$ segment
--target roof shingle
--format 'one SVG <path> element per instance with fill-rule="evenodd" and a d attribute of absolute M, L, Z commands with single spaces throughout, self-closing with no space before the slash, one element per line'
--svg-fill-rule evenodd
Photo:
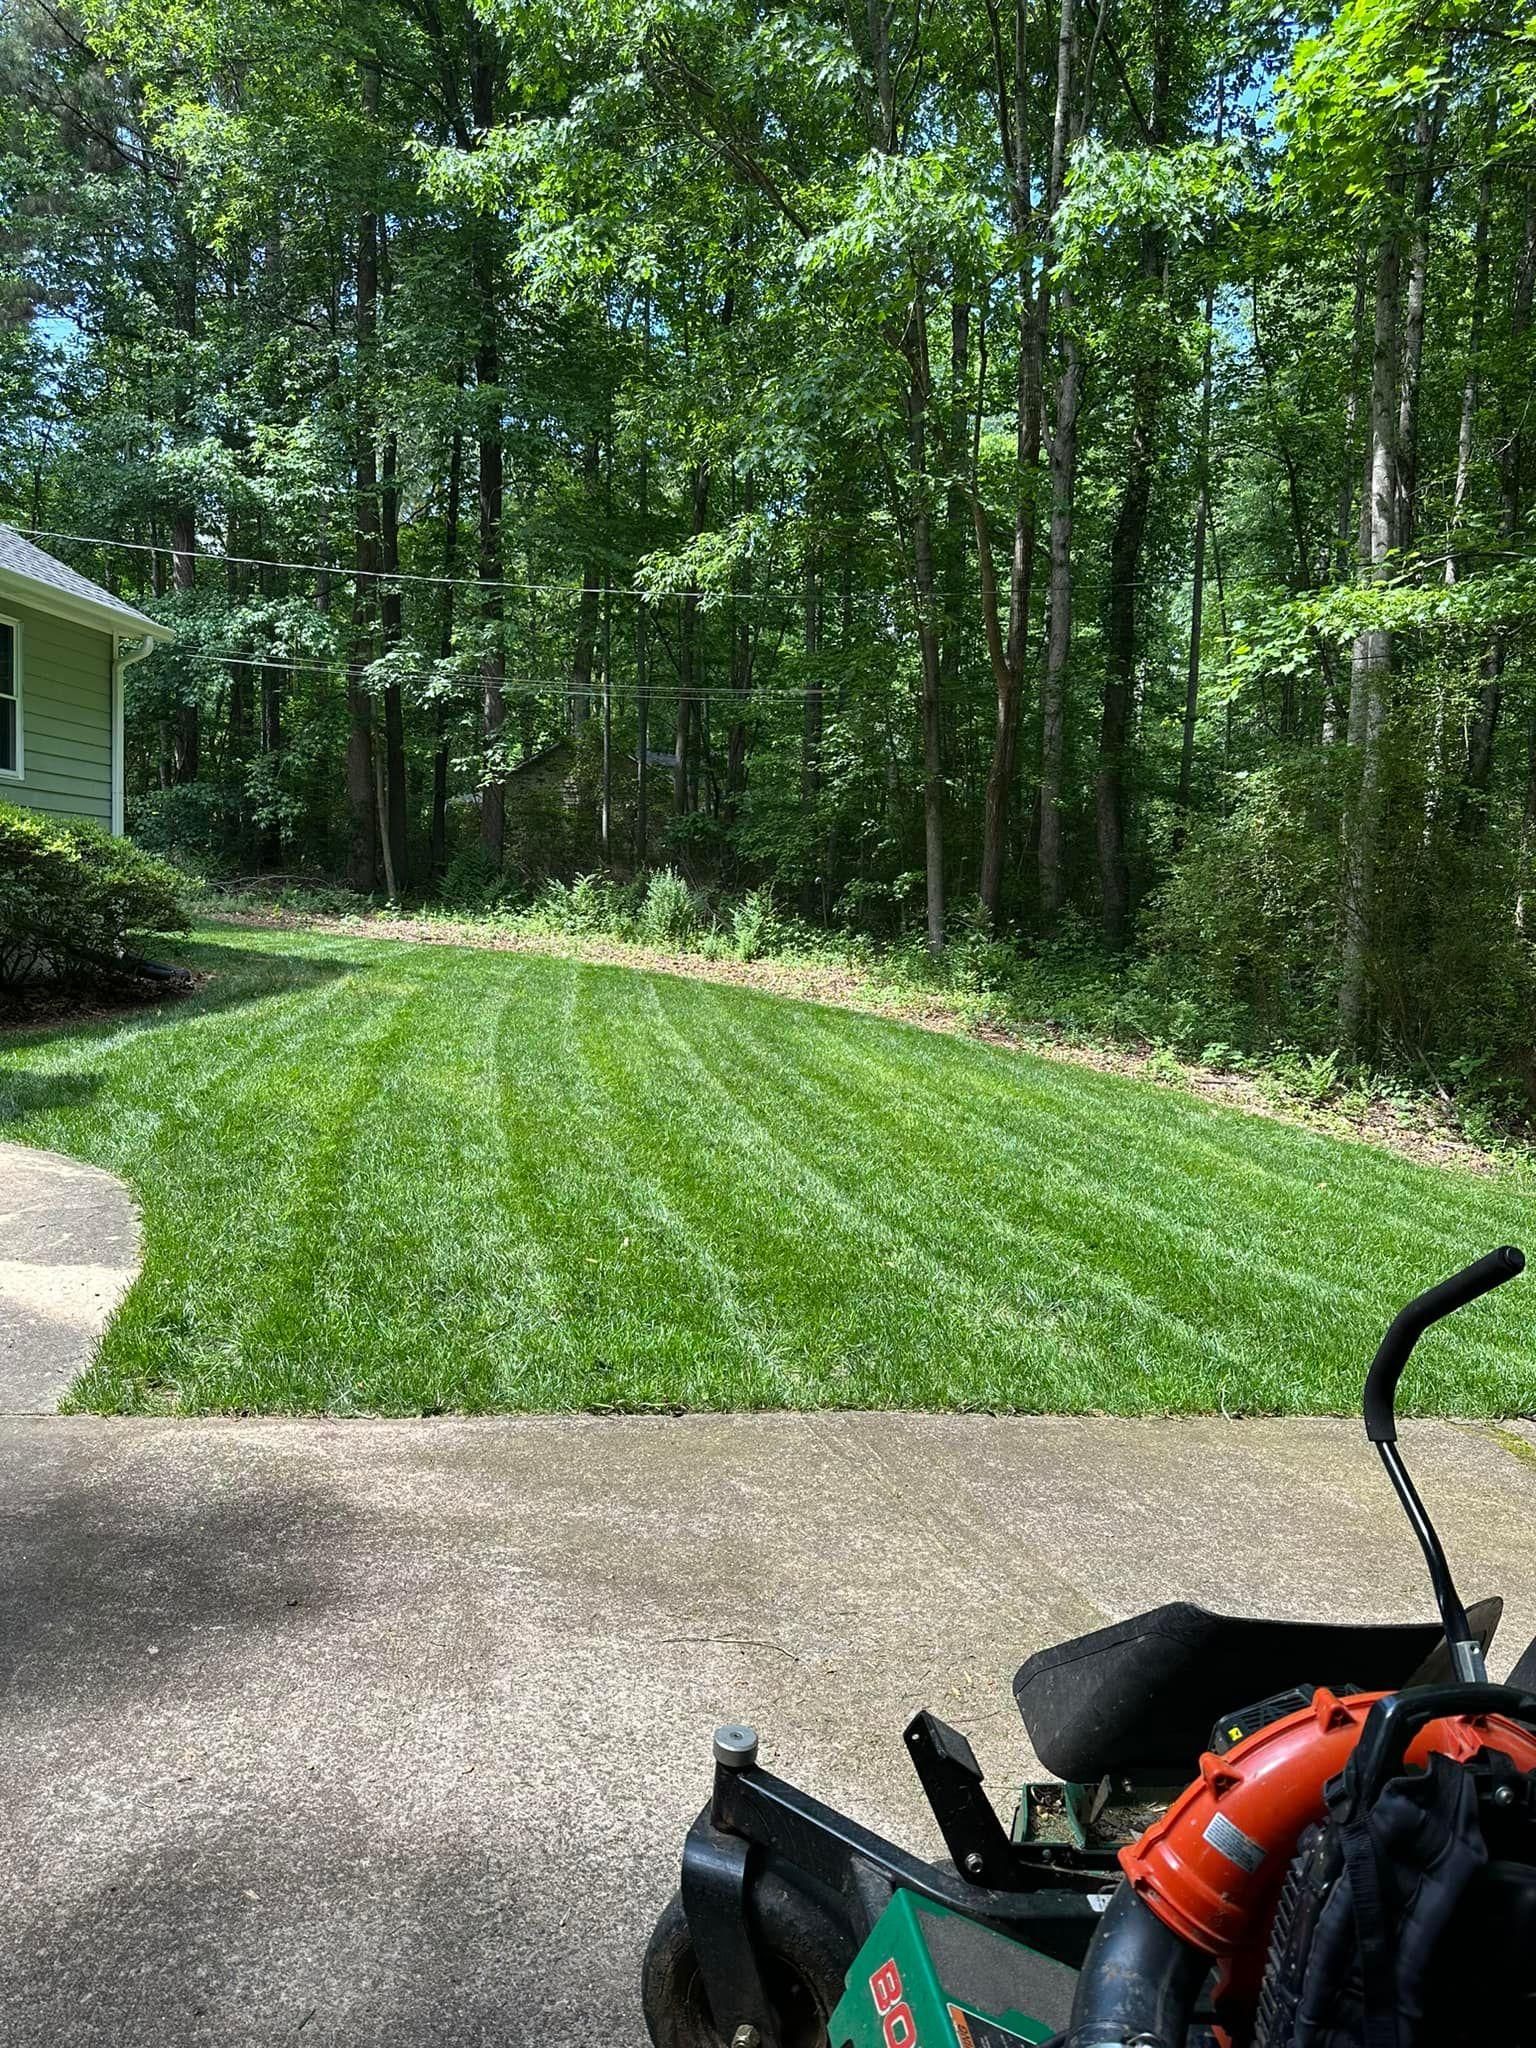
<path fill-rule="evenodd" d="M 110 612 L 122 620 L 124 633 L 152 631 L 158 635 L 167 635 L 168 629 L 23 538 L 13 529 L 0 523 L 0 569 L 43 590 L 51 590 Z"/>

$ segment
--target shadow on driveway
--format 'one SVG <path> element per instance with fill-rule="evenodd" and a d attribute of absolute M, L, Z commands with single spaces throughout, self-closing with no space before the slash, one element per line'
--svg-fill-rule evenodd
<path fill-rule="evenodd" d="M 0 1743 L 28 1716 L 65 1713 L 91 1716 L 151 1713 L 157 1699 L 219 1656 L 248 1653 L 249 1638 L 271 1641 L 315 1614 L 328 1598 L 327 1584 L 317 1559 L 346 1534 L 347 1516 L 338 1503 L 309 1485 L 252 1483 L 247 1490 L 181 1497 L 102 1486 L 100 1469 L 80 1471 L 57 1465 L 33 1496 L 0 1501 Z M 318 1540 L 308 1552 L 293 1544 L 293 1531 L 314 1528 Z"/>
<path fill-rule="evenodd" d="M 374 1432 L 336 1431 L 323 1457 L 305 1455 L 320 1432 L 278 1432 L 258 1448 L 238 1429 L 216 1431 L 194 1449 L 185 1425 L 30 1419 L 7 1425 L 0 1489 L 0 2041 L 14 2048 L 181 2048 L 201 2043 L 420 2044 L 605 2042 L 639 2048 L 637 1928 L 654 1914 L 667 1881 L 639 1864 L 673 1856 L 681 1825 L 625 1828 L 608 1806 L 604 1782 L 639 1775 L 624 1803 L 646 1805 L 643 1756 L 632 1764 L 603 1741 L 600 1695 L 608 1648 L 575 1640 L 583 1669 L 540 1717 L 528 1708 L 559 1661 L 546 1632 L 546 1607 L 494 1513 L 432 1538 L 452 1499 L 452 1474 L 433 1475 L 425 1520 L 420 1476 L 391 1468 L 363 1499 L 337 1467 Z"/>

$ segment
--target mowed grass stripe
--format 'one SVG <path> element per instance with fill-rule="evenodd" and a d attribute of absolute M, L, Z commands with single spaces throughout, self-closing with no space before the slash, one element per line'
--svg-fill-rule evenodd
<path fill-rule="evenodd" d="M 889 1228 L 959 1293 L 978 1275 L 994 1273 L 998 1255 L 1036 1263 L 1058 1236 L 1036 1159 L 1026 1163 L 1022 1185 L 1011 1182 L 1020 1165 L 1014 1140 L 960 1106 L 952 1110 L 943 1128 L 891 1131 L 888 1151 L 899 1151 L 903 1169 L 898 1179 L 868 1172 L 853 1133 L 889 1131 L 889 1086 L 853 1086 L 851 1072 L 875 1072 L 874 1063 L 855 1051 L 835 1070 L 805 1066 L 787 1076 L 774 1114 L 785 1121 L 778 1138 L 788 1146 L 807 1118 L 795 1116 L 797 1104 L 809 1116 L 823 1117 L 835 1100 L 843 1113 L 839 1142 L 825 1145 L 829 1177 L 837 1179 L 845 1211 L 883 1215 Z M 761 1034 L 736 1030 L 733 1035 L 740 1089 L 758 1087 L 775 1068 L 775 1051 Z M 1046 1261 L 1042 1278 L 1017 1285 L 1025 1310 L 1050 1307 L 1060 1292 Z M 1114 1293 L 1105 1275 L 1088 1276 L 1106 1302 Z M 1080 1233 L 1059 1232 L 1062 1246 L 1080 1249 Z M 999 1192 L 1021 1196 L 1030 1206 L 999 1199 Z M 1059 1157 L 1050 1170 L 1064 1170 Z"/>
<path fill-rule="evenodd" d="M 884 1405 L 1302 1411 L 1353 1406 L 1364 1361 L 1398 1299 L 1526 1224 L 1523 1184 L 1434 1169 L 1190 1101 L 1163 1089 L 751 992 L 542 957 L 245 931 L 204 934 L 191 955 L 215 976 L 202 996 L 152 1017 L 11 1041 L 0 1057 L 0 1129 L 125 1171 L 145 1202 L 148 1263 L 77 1397 L 105 1409 L 386 1410 L 647 1406 Z M 1515 1288 L 1434 1337 L 1408 1391 L 1414 1404 L 1467 1414 L 1519 1410 L 1536 1394 L 1530 1314 Z"/>
<path fill-rule="evenodd" d="M 968 1207 L 967 1197 L 950 1182 L 936 1191 L 932 1175 L 890 1172 L 890 1161 L 903 1155 L 885 1139 L 884 1104 L 862 1118 L 844 1114 L 837 1075 L 822 1065 L 790 1066 L 765 1033 L 778 1008 L 770 1000 L 754 1011 L 716 1010 L 714 1032 L 695 1031 L 694 1068 L 720 1101 L 723 1125 L 770 1164 L 759 1172 L 764 1197 L 794 1185 L 817 1213 L 810 1217 L 797 1207 L 755 1211 L 756 1229 L 785 1243 L 808 1242 L 818 1251 L 817 1276 L 826 1290 L 807 1303 L 807 1313 L 825 1312 L 831 1336 L 847 1338 L 864 1318 L 888 1321 L 893 1274 L 923 1303 L 926 1321 L 923 1369 L 927 1382 L 949 1353 L 977 1361 L 993 1353 L 1009 1325 L 1021 1327 L 1007 1290 L 999 1290 L 974 1231 L 957 1227 L 957 1211 Z M 878 1397 L 883 1369 L 877 1360 L 869 1395 Z M 673 1021 L 678 1044 L 689 1044 L 687 1024 Z"/>
<path fill-rule="evenodd" d="M 580 968 L 576 979 L 584 1000 L 576 1046 L 587 1082 L 584 1162 L 609 1186 L 615 1229 L 623 1228 L 616 1253 L 634 1253 L 638 1235 L 646 1311 L 613 1331 L 611 1370 L 638 1400 L 696 1402 L 709 1376 L 733 1372 L 769 1400 L 789 1393 L 772 1323 L 764 1325 L 750 1261 L 744 1266 L 716 1217 L 700 1212 L 695 1198 L 710 1177 L 698 1169 L 716 1151 L 716 1136 L 704 1106 L 685 1089 L 686 1065 L 666 1027 L 654 978 L 631 992 L 633 1001 L 616 1011 L 606 969 Z M 673 1395 L 652 1369 L 658 1325 L 669 1332 L 669 1366 L 684 1373 Z M 703 1363 L 705 1381 L 696 1378 L 694 1361 Z M 616 1257 L 611 1234 L 604 1251 Z"/>
<path fill-rule="evenodd" d="M 115 1162 L 144 1192 L 146 1240 L 167 1251 L 151 1260 L 113 1328 L 123 1367 L 141 1373 L 150 1389 L 171 1387 L 192 1406 L 282 1408 L 302 1404 L 302 1390 L 293 1385 L 293 1359 L 305 1351 L 301 1331 L 291 1351 L 283 1340 L 319 1296 L 321 1250 L 347 1169 L 343 1154 L 350 1125 L 399 1008 L 399 994 L 382 1001 L 363 973 L 317 987 L 265 1014 L 243 1019 L 240 1051 L 233 1059 L 173 1070 L 178 1091 L 138 1164 L 120 1156 Z M 82 1406 L 97 1399 L 90 1376 L 78 1391 Z M 224 1333 L 217 1346 L 201 1341 L 214 1328 Z"/>
<path fill-rule="evenodd" d="M 1148 1129 L 1137 1130 L 1120 1109 L 1125 1083 L 1022 1058 L 1000 1060 L 980 1049 L 952 1043 L 948 1057 L 982 1062 L 1022 1107 L 1051 1112 L 1035 1119 L 1036 1146 L 1026 1175 L 997 1183 L 1017 1232 L 986 1207 L 965 1216 L 1000 1235 L 1025 1270 L 1042 1249 L 1053 1253 L 1044 1287 L 1063 1254 L 1092 1254 L 1097 1268 L 1079 1276 L 1088 1297 L 1110 1313 L 1139 1310 L 1153 1285 L 1184 1289 L 1194 1300 L 1174 1316 L 1212 1365 L 1225 1353 L 1230 1369 L 1242 1372 L 1251 1399 L 1254 1371 L 1275 1375 L 1280 1406 L 1295 1362 L 1287 1353 L 1266 1368 L 1252 1342 L 1255 1332 L 1287 1331 L 1306 1345 L 1333 1341 L 1340 1318 L 1363 1313 L 1362 1344 L 1378 1333 L 1363 1292 L 1371 1283 L 1372 1252 L 1387 1271 L 1409 1245 L 1433 1267 L 1459 1263 L 1465 1242 L 1465 1179 L 1291 1130 L 1273 1121 L 1208 1110 L 1160 1091 L 1138 1090 Z M 930 1185 L 966 1189 L 999 1159 L 995 1108 L 972 1088 L 944 1091 L 951 1112 L 942 1128 L 908 1129 L 908 1150 L 929 1163 Z M 844 1094 L 859 1120 L 878 1120 L 891 1096 L 889 1062 L 839 1038 Z M 1462 1212 L 1459 1231 L 1425 1233 L 1407 1200 L 1358 1202 L 1355 1174 Z M 1219 1184 L 1196 1218 L 1176 1214 L 1181 1167 L 1191 1150 Z M 1070 1101 L 1074 1086 L 1085 1078 L 1112 1101 L 1109 1115 Z M 1526 1203 L 1510 1197 L 1489 1202 L 1508 1231 L 1526 1226 Z M 1358 1367 L 1346 1351 L 1340 1361 L 1340 1399 L 1348 1402 Z M 1504 1354 L 1473 1332 L 1457 1331 L 1489 1360 Z M 1110 1324 L 1104 1330 L 1123 1348 L 1135 1333 Z M 1162 1199 L 1141 1199 L 1133 1190 L 1160 1186 Z"/>
<path fill-rule="evenodd" d="M 899 1185 L 866 1180 L 858 1152 L 848 1145 L 828 1145 L 828 1156 L 840 1163 L 844 1206 L 885 1215 L 888 1225 L 926 1255 L 929 1287 L 942 1282 L 984 1308 L 983 1324 L 971 1337 L 990 1353 L 1011 1334 L 1028 1333 L 1042 1350 L 1056 1352 L 1061 1397 L 1070 1400 L 1081 1342 L 1060 1320 L 1062 1260 L 1082 1255 L 1081 1235 L 1058 1227 L 1052 1199 L 1071 1216 L 1072 1204 L 1062 1202 L 1061 1179 L 1082 1180 L 1071 1160 L 1031 1161 L 1021 1183 L 1012 1142 L 963 1109 L 943 1129 L 907 1136 Z M 1101 1332 L 1123 1314 L 1135 1325 L 1151 1323 L 1157 1341 L 1208 1343 L 1204 1333 L 1109 1270 L 1082 1273 L 1074 1322 Z M 843 1063 L 840 1076 L 801 1067 L 780 1091 L 779 1112 L 794 1129 L 796 1104 L 801 1110 L 800 1127 L 840 1096 L 848 1129 L 880 1130 L 890 1093 L 856 1087 L 846 1077 L 858 1058 Z M 760 1034 L 734 1031 L 734 1064 L 748 1088 L 767 1077 L 774 1056 Z M 1007 1399 L 1011 1357 L 1006 1353 L 995 1360 L 1005 1379 L 996 1398 Z M 999 1289 L 995 1275 L 1000 1261 L 1017 1277 Z M 1154 1211 L 1132 1211 L 1138 1227 L 1159 1219 Z"/>

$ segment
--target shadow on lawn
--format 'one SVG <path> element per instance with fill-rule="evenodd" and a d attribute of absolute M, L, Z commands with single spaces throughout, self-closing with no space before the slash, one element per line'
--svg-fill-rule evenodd
<path fill-rule="evenodd" d="M 109 1036 L 117 1042 L 266 999 L 301 992 L 356 972 L 359 963 L 338 956 L 277 954 L 202 942 L 162 949 L 208 978 L 189 994 L 158 992 L 143 1001 L 106 1006 L 85 994 L 75 1015 L 51 1015 L 35 1023 L 12 1023 L 0 1028 L 0 1063 L 6 1053 L 26 1053 L 65 1041 L 86 1051 Z M 100 1086 L 101 1076 L 89 1070 L 33 1072 L 0 1064 L 0 1128 L 42 1111 L 71 1108 L 87 1102 Z"/>
<path fill-rule="evenodd" d="M 9 1124 L 20 1123 L 37 1114 L 80 1107 L 90 1102 L 101 1087 L 101 1076 L 95 1073 L 60 1072 L 35 1074 L 24 1071 L 0 1072 L 0 1133 Z"/>

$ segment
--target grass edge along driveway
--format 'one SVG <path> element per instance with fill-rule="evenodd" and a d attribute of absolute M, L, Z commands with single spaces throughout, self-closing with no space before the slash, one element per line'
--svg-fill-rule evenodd
<path fill-rule="evenodd" d="M 1128 1080 L 861 1015 L 712 984 L 565 959 L 323 935 L 210 928 L 184 950 L 213 980 L 190 1002 L 0 1043 L 0 1132 L 119 1171 L 140 1194 L 146 1266 L 73 1398 L 110 1412 L 377 1412 L 842 1406 L 1124 1412 L 1329 1412 L 1353 1408 L 1365 1362 L 1400 1299 L 1495 1243 L 1522 1238 L 1526 1182 L 1429 1167 Z M 1517 1285 L 1434 1336 L 1416 1361 L 1405 1406 L 1471 1416 L 1533 1406 L 1536 1295 Z"/>

